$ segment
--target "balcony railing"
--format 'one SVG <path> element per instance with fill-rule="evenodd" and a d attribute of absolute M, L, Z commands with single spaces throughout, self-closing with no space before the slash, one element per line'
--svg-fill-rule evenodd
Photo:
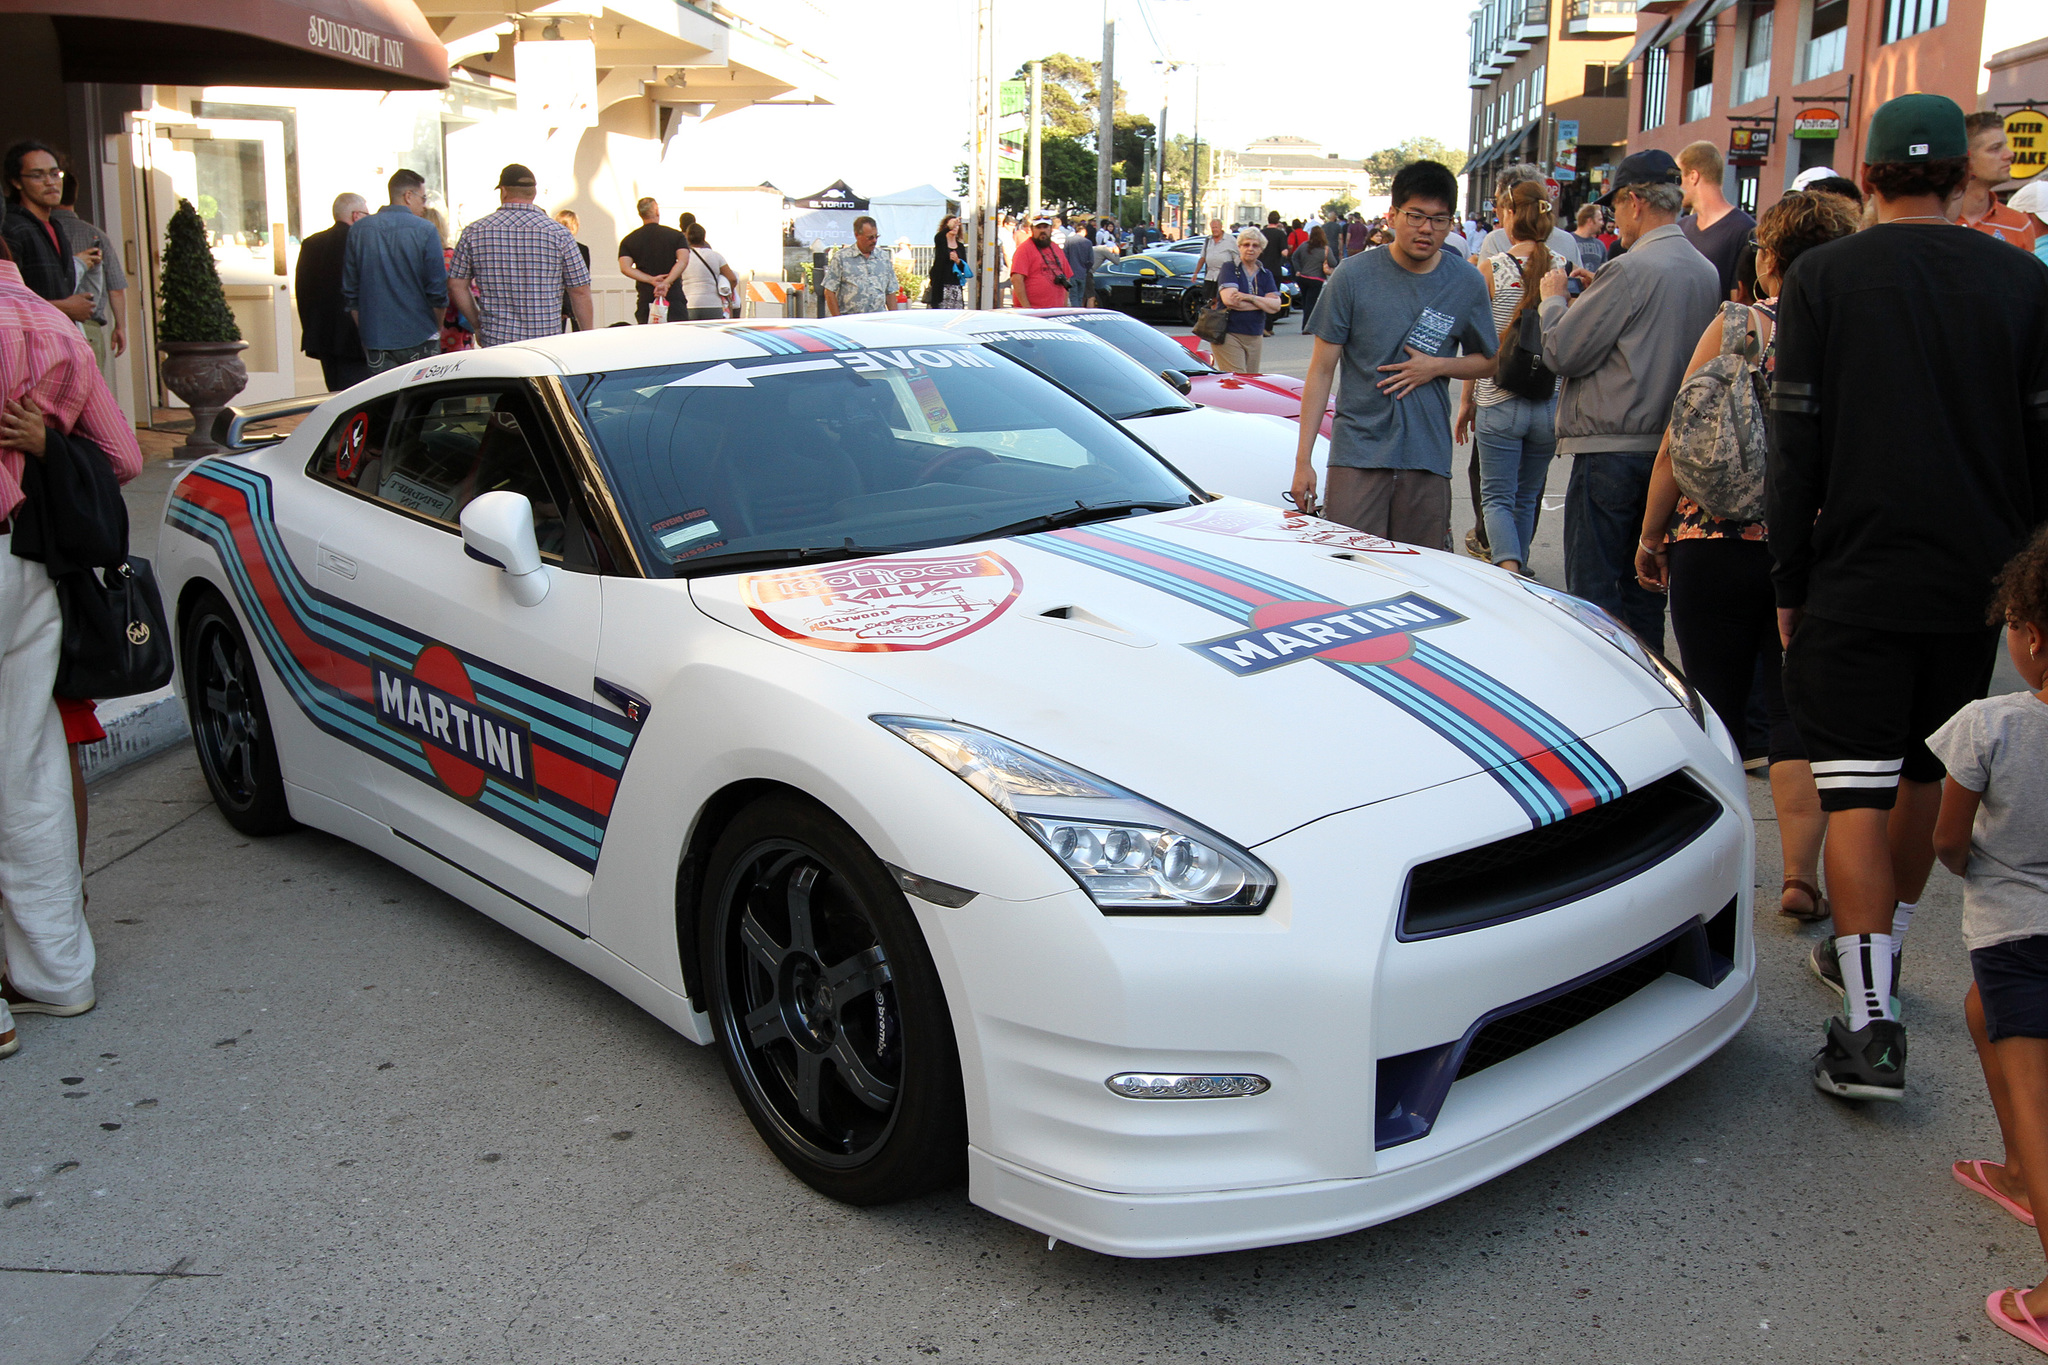
<path fill-rule="evenodd" d="M 1566 36 L 1590 35 L 1633 34 L 1636 30 L 1636 0 L 1571 0 L 1564 13 Z"/>
<path fill-rule="evenodd" d="M 1702 85 L 1689 90 L 1686 95 L 1683 122 L 1691 122 L 1708 117 L 1712 111 L 1713 86 L 1709 85 Z"/>
<path fill-rule="evenodd" d="M 1805 46 L 1802 80 L 1812 80 L 1839 72 L 1845 63 L 1847 28 L 1843 27 L 1811 40 Z"/>
<path fill-rule="evenodd" d="M 1739 73 L 1736 84 L 1736 92 L 1733 104 L 1740 105 L 1765 98 L 1769 92 L 1771 63 L 1767 60 L 1745 68 Z"/>

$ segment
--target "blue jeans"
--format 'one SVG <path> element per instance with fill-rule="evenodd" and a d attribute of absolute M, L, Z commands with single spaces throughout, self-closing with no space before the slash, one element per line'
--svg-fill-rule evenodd
<path fill-rule="evenodd" d="M 1568 486 L 1565 530 L 1568 591 L 1599 606 L 1635 631 L 1652 649 L 1663 652 L 1665 598 L 1637 584 L 1633 559 L 1640 537 L 1654 455 L 1650 453 L 1606 452 L 1575 455 Z"/>
<path fill-rule="evenodd" d="M 1474 432 L 1480 458 L 1482 515 L 1492 562 L 1515 561 L 1528 573 L 1528 555 L 1549 465 L 1555 454 L 1555 397 L 1540 401 L 1510 395 L 1499 403 L 1477 408 Z"/>
<path fill-rule="evenodd" d="M 1083 273 L 1071 278 L 1068 289 L 1069 307 L 1080 307 L 1084 305 L 1089 292 L 1089 274 Z"/>

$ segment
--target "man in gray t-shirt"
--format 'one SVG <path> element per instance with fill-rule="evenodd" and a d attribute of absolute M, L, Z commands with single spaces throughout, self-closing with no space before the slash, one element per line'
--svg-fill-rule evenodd
<path fill-rule="evenodd" d="M 1446 167 L 1424 160 L 1404 168 L 1394 180 L 1390 218 L 1396 238 L 1390 245 L 1346 258 L 1325 285 L 1312 323 L 1317 338 L 1303 394 L 1303 413 L 1321 414 L 1341 363 L 1342 377 L 1328 463 L 1327 517 L 1362 531 L 1433 548 L 1447 548 L 1449 536 L 1449 484 L 1452 444 L 1449 379 L 1479 379 L 1494 374 L 1496 343 L 1483 276 L 1438 249 L 1453 228 L 1457 184 Z M 1307 511 L 1317 492 L 1310 457 L 1318 422 L 1302 423 L 1291 498 Z"/>

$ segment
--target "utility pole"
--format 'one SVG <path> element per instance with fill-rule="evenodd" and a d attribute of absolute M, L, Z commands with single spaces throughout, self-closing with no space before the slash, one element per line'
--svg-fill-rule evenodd
<path fill-rule="evenodd" d="M 1189 208 L 1194 229 L 1197 233 L 1206 233 L 1207 226 L 1200 214 L 1201 146 L 1199 130 L 1201 65 L 1196 64 L 1195 89 L 1190 203 Z"/>
<path fill-rule="evenodd" d="M 1001 258 L 996 219 L 999 185 L 997 174 L 997 123 L 999 116 L 999 77 L 995 62 L 994 0 L 978 0 L 976 52 L 977 65 L 973 154 L 969 170 L 969 200 L 967 222 L 968 258 L 976 263 L 974 280 L 969 291 L 969 305 L 978 308 L 1000 307 Z"/>
<path fill-rule="evenodd" d="M 1111 10 L 1112 0 L 1104 0 L 1104 27 L 1103 52 L 1098 90 L 1099 118 L 1097 137 L 1098 147 L 1097 206 L 1099 215 L 1108 216 L 1114 212 L 1113 179 L 1115 95 L 1114 62 L 1115 26 Z"/>
<path fill-rule="evenodd" d="M 1164 234 L 1167 218 L 1167 172 L 1166 168 L 1167 144 L 1166 137 L 1167 117 L 1170 101 L 1170 79 L 1182 64 L 1169 59 L 1155 60 L 1154 64 L 1162 67 L 1162 104 L 1160 117 L 1154 139 L 1157 151 L 1157 192 L 1156 209 L 1152 217 L 1155 224 Z M 1167 234 L 1169 238 L 1177 234 Z"/>
<path fill-rule="evenodd" d="M 1041 210 L 1042 187 L 1041 124 L 1041 61 L 1032 61 L 1028 68 L 1029 81 L 1028 124 L 1028 167 L 1027 222 L 1036 220 Z"/>

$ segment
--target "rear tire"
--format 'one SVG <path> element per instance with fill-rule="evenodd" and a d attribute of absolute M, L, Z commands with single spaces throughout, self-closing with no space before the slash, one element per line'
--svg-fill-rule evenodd
<path fill-rule="evenodd" d="M 698 923 L 703 977 L 720 1053 L 734 1090 L 764 1142 L 791 1172 L 822 1193 L 855 1206 L 889 1203 L 957 1182 L 965 1166 L 966 1124 L 958 1053 L 942 986 L 914 915 L 887 870 L 856 835 L 828 812 L 796 797 L 774 796 L 746 807 L 725 830 L 708 859 Z"/>
<path fill-rule="evenodd" d="M 181 656 L 189 721 L 207 785 L 223 815 L 238 831 L 254 836 L 273 836 L 299 827 L 291 815 L 255 657 L 231 608 L 217 593 L 207 592 L 185 621 Z"/>

